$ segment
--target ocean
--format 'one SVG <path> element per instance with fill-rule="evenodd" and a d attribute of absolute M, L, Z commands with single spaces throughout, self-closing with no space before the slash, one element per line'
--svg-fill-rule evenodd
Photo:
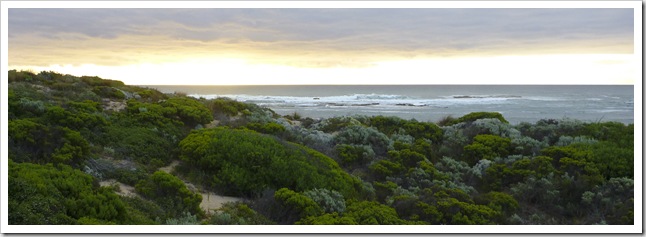
<path fill-rule="evenodd" d="M 207 98 L 228 97 L 239 101 L 253 103 L 270 108 L 280 115 L 289 115 L 297 113 L 303 116 L 315 118 L 326 118 L 336 116 L 357 115 L 373 115 L 396 116 L 406 119 L 436 122 L 447 116 L 459 117 L 468 113 L 482 111 L 501 113 L 511 123 L 529 122 L 533 123 L 541 119 L 550 119 L 571 118 L 589 122 L 603 121 L 615 121 L 628 124 L 634 122 L 634 86 L 630 85 L 314 85 L 260 86 L 161 86 L 147 85 L 164 93 L 182 92 L 190 96 Z"/>

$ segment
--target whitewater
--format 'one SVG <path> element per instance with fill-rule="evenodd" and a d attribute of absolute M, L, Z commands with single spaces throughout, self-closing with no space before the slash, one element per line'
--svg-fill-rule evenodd
<path fill-rule="evenodd" d="M 500 113 L 513 124 L 524 122 L 532 123 L 542 119 L 552 119 L 569 118 L 592 122 L 601 121 L 615 121 L 628 124 L 634 122 L 634 87 L 622 85 L 377 85 L 345 85 L 341 86 L 146 86 L 168 93 L 182 92 L 192 97 L 209 99 L 225 97 L 269 108 L 282 115 L 290 115 L 297 113 L 302 116 L 317 118 L 324 118 L 337 116 L 365 115 L 370 116 L 381 115 L 435 122 L 447 116 L 458 117 L 471 112 L 484 111 Z"/>

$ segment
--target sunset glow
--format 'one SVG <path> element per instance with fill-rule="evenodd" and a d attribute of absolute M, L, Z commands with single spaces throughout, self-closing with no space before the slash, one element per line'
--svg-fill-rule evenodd
<path fill-rule="evenodd" d="M 18 70 L 55 71 L 63 74 L 98 76 L 137 85 L 169 85 L 176 84 L 199 85 L 310 84 L 633 84 L 638 81 L 641 57 L 635 54 L 634 12 L 629 8 L 543 8 L 508 9 L 504 8 L 448 9 L 435 8 L 383 9 L 256 8 L 200 9 L 21 9 L 9 9 L 9 68 Z"/>

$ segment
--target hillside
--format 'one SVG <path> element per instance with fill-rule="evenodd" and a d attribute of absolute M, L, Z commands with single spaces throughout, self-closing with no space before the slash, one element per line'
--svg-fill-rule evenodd
<path fill-rule="evenodd" d="M 8 114 L 9 150 L 9 224 L 108 224 L 129 225 L 152 224 L 499 224 L 634 224 L 634 126 L 615 122 L 587 123 L 570 119 L 546 119 L 533 123 L 509 124 L 501 114 L 493 112 L 476 112 L 457 118 L 447 117 L 441 121 L 425 122 L 382 116 L 348 116 L 323 119 L 302 117 L 297 114 L 281 116 L 266 108 L 225 98 L 209 99 L 187 97 L 183 93 L 165 94 L 153 89 L 130 86 L 118 81 L 45 72 L 36 73 L 11 70 L 9 74 Z"/>

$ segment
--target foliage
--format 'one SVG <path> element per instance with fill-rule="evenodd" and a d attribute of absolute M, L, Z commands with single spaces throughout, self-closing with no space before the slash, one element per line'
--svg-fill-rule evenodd
<path fill-rule="evenodd" d="M 483 134 L 485 135 L 475 135 L 473 143 L 464 147 L 465 155 L 465 160 L 471 165 L 473 165 L 482 159 L 492 160 L 497 157 L 503 157 L 508 156 L 511 144 L 511 139 L 507 138 L 504 138 L 494 135 Z"/>
<path fill-rule="evenodd" d="M 141 180 L 147 178 L 150 174 L 146 171 L 145 166 L 138 164 L 135 162 L 130 162 L 126 160 L 95 159 L 91 159 L 86 162 L 86 166 L 84 168 L 84 172 L 89 174 L 99 179 L 114 179 L 122 183 L 134 186 Z"/>
<path fill-rule="evenodd" d="M 469 122 L 473 122 L 479 119 L 488 118 L 492 118 L 497 119 L 504 123 L 508 123 L 508 122 L 502 115 L 502 114 L 495 112 L 473 112 L 451 121 L 448 121 L 446 125 L 452 125 L 464 122 L 469 123 Z"/>
<path fill-rule="evenodd" d="M 98 95 L 105 98 L 120 99 L 125 99 L 126 97 L 124 93 L 118 89 L 114 88 L 115 87 L 101 86 L 95 86 L 91 91 Z"/>
<path fill-rule="evenodd" d="M 184 212 L 188 212 L 194 215 L 200 216 L 200 217 L 204 215 L 203 210 L 201 210 L 199 206 L 202 200 L 202 196 L 198 194 L 191 192 L 179 178 L 162 171 L 157 171 L 147 179 L 140 181 L 135 187 L 136 191 L 144 197 L 152 200 L 162 207 L 166 213 L 166 217 L 171 218 L 180 217 Z"/>
<path fill-rule="evenodd" d="M 188 212 L 184 212 L 182 215 L 177 218 L 170 218 L 165 221 L 166 226 L 167 225 L 195 225 L 199 224 L 198 217 Z"/>
<path fill-rule="evenodd" d="M 248 104 L 236 101 L 228 98 L 224 98 L 220 97 L 209 101 L 206 106 L 214 114 L 219 115 L 236 116 L 243 111 L 248 109 Z"/>
<path fill-rule="evenodd" d="M 476 134 L 489 134 L 509 138 L 517 138 L 521 136 L 521 132 L 508 123 L 502 121 L 496 118 L 481 118 L 483 119 L 478 119 L 469 124 L 470 128 L 478 132 Z"/>
<path fill-rule="evenodd" d="M 427 160 L 426 156 L 420 153 L 407 149 L 403 149 L 403 150 L 396 151 L 392 151 L 388 152 L 389 158 L 390 160 L 395 162 L 399 164 L 403 167 L 409 168 L 414 167 L 420 162 Z"/>
<path fill-rule="evenodd" d="M 294 224 L 305 225 L 356 225 L 358 224 L 354 218 L 345 216 L 341 216 L 337 213 L 328 213 L 318 216 L 309 216 L 298 221 Z"/>
<path fill-rule="evenodd" d="M 592 191 L 587 191 L 583 193 L 581 202 L 583 206 L 587 208 L 587 218 L 589 219 L 587 224 L 591 224 L 605 222 L 608 224 L 634 225 L 634 180 L 627 178 L 611 178 L 608 182 L 601 186 L 599 186 Z"/>
<path fill-rule="evenodd" d="M 554 145 L 558 141 L 561 136 L 575 136 L 586 135 L 582 133 L 576 131 L 582 131 L 585 127 L 584 123 L 578 120 L 570 119 L 543 119 L 538 121 L 534 124 L 526 123 L 520 123 L 517 127 L 520 132 L 525 136 L 527 136 L 539 141 L 542 141 L 546 143 L 550 146 Z"/>
<path fill-rule="evenodd" d="M 279 214 L 279 220 L 282 221 L 278 223 L 293 223 L 300 219 L 310 216 L 315 216 L 323 214 L 324 210 L 313 200 L 307 196 L 293 191 L 289 189 L 285 188 L 281 188 L 275 192 L 274 197 L 281 206 L 281 214 Z"/>
<path fill-rule="evenodd" d="M 305 191 L 303 194 L 308 197 L 314 201 L 327 213 L 342 213 L 345 211 L 346 205 L 343 195 L 337 191 L 324 189 L 318 189 L 316 188 L 311 190 Z"/>
<path fill-rule="evenodd" d="M 591 137 L 597 140 L 611 142 L 622 148 L 628 147 L 632 148 L 634 145 L 634 124 L 625 125 L 621 123 L 615 122 L 607 122 L 603 123 L 593 123 L 585 124 L 581 135 L 586 135 Z"/>
<path fill-rule="evenodd" d="M 210 219 L 209 224 L 226 225 L 264 225 L 275 224 L 264 216 L 258 213 L 245 204 L 238 202 L 230 202 L 224 204 Z"/>
<path fill-rule="evenodd" d="M 288 188 L 298 191 L 302 191 L 317 188 L 327 188 L 331 190 L 336 190 L 346 195 L 352 196 L 356 195 L 355 186 L 360 182 L 341 170 L 337 163 L 327 156 L 307 148 L 292 144 L 279 142 L 276 138 L 270 137 L 247 130 L 234 130 L 223 128 L 216 128 L 212 129 L 203 129 L 194 131 L 180 142 L 181 158 L 190 168 L 190 172 L 194 174 L 203 173 L 202 180 L 208 182 L 206 186 L 215 187 L 228 195 L 245 196 L 256 196 L 266 188 Z"/>
<path fill-rule="evenodd" d="M 87 141 L 82 137 L 80 133 L 65 127 L 56 126 L 50 127 L 33 121 L 28 119 L 21 119 L 17 120 L 10 120 L 8 124 L 8 128 L 10 136 L 9 141 L 10 155 L 19 162 L 30 162 L 44 164 L 54 162 L 80 166 L 88 157 L 90 152 L 90 147 Z"/>
<path fill-rule="evenodd" d="M 347 116 L 343 117 L 334 117 L 323 120 L 319 123 L 313 126 L 314 129 L 319 130 L 323 132 L 329 133 L 342 130 L 343 129 L 347 127 L 354 126 L 361 126 L 362 124 L 360 121 L 355 118 Z"/>
<path fill-rule="evenodd" d="M 604 141 L 586 146 L 581 146 L 591 151 L 591 155 L 587 160 L 594 164 L 599 170 L 603 176 L 607 179 L 614 177 L 626 177 L 630 178 L 634 177 L 634 149 L 630 148 L 623 148 L 607 141 Z"/>
<path fill-rule="evenodd" d="M 285 131 L 285 127 L 279 124 L 274 122 L 273 122 L 263 124 L 257 123 L 247 123 L 246 127 L 250 129 L 261 133 L 268 134 L 278 135 Z"/>
<path fill-rule="evenodd" d="M 199 124 L 206 124 L 213 120 L 213 116 L 205 105 L 195 99 L 187 97 L 172 97 L 160 103 L 163 107 L 170 108 L 177 112 L 171 115 L 181 121 L 189 127 L 194 127 Z"/>
<path fill-rule="evenodd" d="M 351 202 L 348 207 L 346 212 L 344 214 L 334 213 L 329 213 L 318 216 L 310 216 L 300 220 L 297 224 L 313 224 L 320 225 L 341 224 L 348 225 L 346 224 L 359 225 L 388 225 L 413 224 L 413 223 L 400 219 L 395 210 L 388 206 L 372 201 L 362 201 L 358 202 Z"/>
<path fill-rule="evenodd" d="M 107 128 L 106 139 L 108 140 L 107 145 L 114 148 L 114 155 L 120 158 L 136 161 L 142 164 L 151 165 L 154 167 L 160 167 L 169 162 L 177 153 L 176 145 L 179 141 L 174 141 L 173 136 L 153 128 L 141 127 L 124 127 L 118 126 L 111 126 Z"/>
<path fill-rule="evenodd" d="M 437 186 L 426 189 L 420 192 L 419 200 L 414 205 L 415 209 L 412 214 L 421 220 L 426 221 L 431 224 L 459 224 L 463 225 L 480 224 L 492 224 L 495 220 L 500 218 L 501 212 L 494 209 L 487 205 L 481 205 L 477 204 L 465 193 L 458 189 L 450 189 Z"/>
<path fill-rule="evenodd" d="M 336 146 L 336 150 L 338 153 L 337 158 L 338 156 L 339 163 L 345 167 L 350 166 L 359 166 L 364 165 L 370 162 L 375 158 L 375 154 L 371 146 L 367 145 L 355 145 L 341 144 Z"/>
<path fill-rule="evenodd" d="M 154 224 L 162 224 L 161 219 L 166 216 L 164 209 L 154 202 L 149 200 L 143 199 L 137 196 L 125 196 L 120 198 L 126 205 L 126 209 L 129 215 L 126 219 L 123 224 L 145 224 L 149 225 Z"/>
<path fill-rule="evenodd" d="M 8 108 L 9 198 L 9 224 L 319 224 L 634 224 L 634 125 L 614 122 L 585 122 L 569 118 L 540 120 L 535 123 L 509 124 L 500 113 L 476 112 L 457 118 L 447 117 L 436 124 L 385 116 L 344 116 L 321 119 L 305 118 L 296 113 L 283 117 L 267 108 L 226 98 L 194 99 L 182 93 L 164 94 L 154 89 L 129 86 L 119 81 L 84 76 L 78 77 L 48 71 L 36 72 L 10 70 L 8 76 L 7 104 Z M 246 197 L 245 202 L 225 204 L 208 218 L 199 207 L 200 198 L 183 179 L 189 180 L 200 188 L 228 195 Z M 99 187 L 99 180 L 113 179 L 136 187 L 137 196 L 116 196 L 117 186 Z M 176 170 L 182 179 L 156 170 L 176 159 L 182 159 Z"/>
<path fill-rule="evenodd" d="M 390 177 L 398 175 L 402 173 L 405 169 L 401 164 L 385 159 L 383 159 L 376 162 L 369 166 L 369 169 L 377 180 L 384 180 L 388 177 Z"/>
<path fill-rule="evenodd" d="M 9 202 L 9 224 L 75 224 L 79 222 L 87 224 L 92 221 L 103 223 L 119 223 L 126 218 L 127 214 L 124 204 L 114 192 L 107 188 L 98 188 L 93 185 L 93 177 L 65 165 L 42 165 L 27 163 L 16 163 L 9 159 Z M 83 216 L 87 219 L 80 220 Z"/>
<path fill-rule="evenodd" d="M 390 139 L 386 135 L 371 127 L 367 127 L 356 125 L 346 127 L 340 131 L 338 135 L 334 139 L 336 144 L 368 145 L 369 145 L 376 155 L 385 155 L 392 145 Z"/>
<path fill-rule="evenodd" d="M 396 211 L 392 208 L 374 201 L 371 202 L 367 201 L 361 201 L 359 202 L 351 202 L 348 206 L 344 216 L 351 218 L 359 225 L 387 225 L 406 224 L 406 221 L 399 218 Z"/>

